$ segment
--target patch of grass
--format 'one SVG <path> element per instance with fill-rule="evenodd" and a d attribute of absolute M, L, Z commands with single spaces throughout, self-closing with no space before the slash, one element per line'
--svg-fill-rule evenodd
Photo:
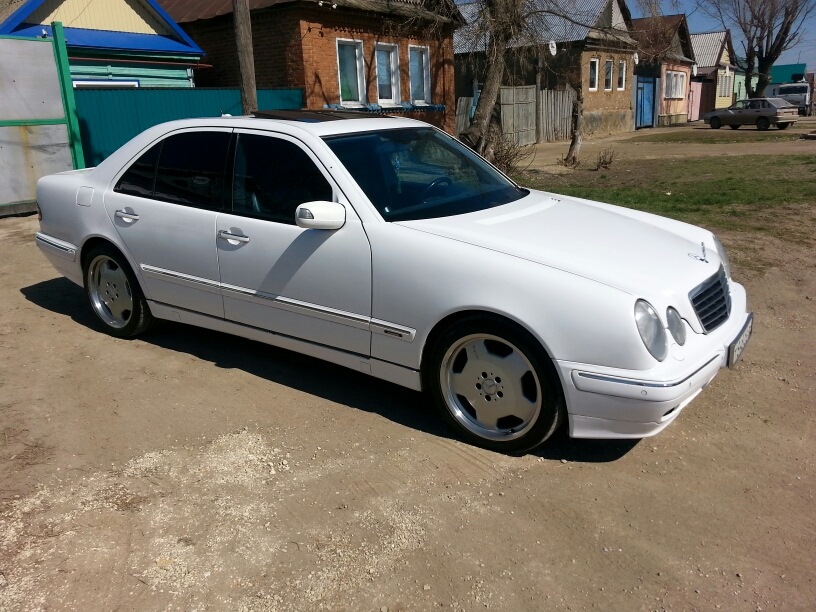
<path fill-rule="evenodd" d="M 636 143 L 640 142 L 659 143 L 714 144 L 725 144 L 767 142 L 792 141 L 799 139 L 800 133 L 793 131 L 789 128 L 784 131 L 773 128 L 767 131 L 760 131 L 752 126 L 744 126 L 736 131 L 726 127 L 716 130 L 704 128 L 674 132 L 663 132 L 651 134 L 645 134 L 633 137 L 628 142 Z"/>
<path fill-rule="evenodd" d="M 779 156 L 746 155 L 724 159 L 715 158 L 622 160 L 602 173 L 579 169 L 564 175 L 537 175 L 523 178 L 520 182 L 533 188 L 620 205 L 677 219 L 712 229 L 749 230 L 773 234 L 786 240 L 807 244 L 813 241 L 816 214 L 816 156 L 797 155 Z"/>

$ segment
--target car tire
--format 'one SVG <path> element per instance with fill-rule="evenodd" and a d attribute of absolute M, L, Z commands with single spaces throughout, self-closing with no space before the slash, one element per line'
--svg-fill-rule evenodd
<path fill-rule="evenodd" d="M 759 117 L 757 120 L 756 125 L 757 129 L 761 131 L 765 131 L 769 128 L 770 124 L 769 120 L 765 117 Z"/>
<path fill-rule="evenodd" d="M 562 389 L 556 371 L 546 352 L 528 332 L 507 321 L 483 317 L 473 317 L 459 322 L 443 332 L 431 348 L 423 371 L 424 387 L 431 395 L 437 408 L 458 437 L 474 445 L 504 453 L 522 453 L 540 445 L 554 433 L 563 420 L 566 412 Z"/>
<path fill-rule="evenodd" d="M 742 126 L 739 124 L 733 124 L 731 125 L 728 126 L 733 130 L 736 130 L 740 128 Z"/>
<path fill-rule="evenodd" d="M 777 126 L 778 129 L 781 130 L 787 129 L 791 124 L 789 123 L 778 123 Z"/>
<path fill-rule="evenodd" d="M 109 245 L 100 245 L 93 248 L 84 259 L 85 263 L 83 271 L 85 288 L 92 310 L 103 325 L 106 332 L 113 336 L 122 338 L 133 337 L 144 332 L 152 325 L 154 320 L 140 286 L 124 256 L 116 249 Z"/>
<path fill-rule="evenodd" d="M 710 127 L 713 129 L 719 129 L 722 125 L 722 121 L 717 117 L 712 117 L 710 120 Z"/>

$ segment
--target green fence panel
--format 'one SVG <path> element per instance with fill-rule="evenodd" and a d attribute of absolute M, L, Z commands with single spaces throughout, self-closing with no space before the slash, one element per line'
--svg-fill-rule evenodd
<path fill-rule="evenodd" d="M 163 122 L 179 119 L 201 117 L 215 117 L 224 114 L 238 115 L 242 113 L 239 89 L 178 88 L 92 89 L 75 89 L 76 101 L 85 158 L 87 166 L 95 166 L 127 141 L 146 129 Z M 300 89 L 258 90 L 259 108 L 264 109 L 301 109 L 303 97 Z"/>

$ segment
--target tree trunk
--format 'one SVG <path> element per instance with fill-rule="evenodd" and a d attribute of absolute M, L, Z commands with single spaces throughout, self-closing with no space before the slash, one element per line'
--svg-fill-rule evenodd
<path fill-rule="evenodd" d="M 246 115 L 250 114 L 258 109 L 251 24 L 251 18 L 247 0 L 232 0 L 234 25 L 240 73 L 240 87 L 242 107 L 242 112 Z"/>
<path fill-rule="evenodd" d="M 487 71 L 472 122 L 468 128 L 460 135 L 460 140 L 482 156 L 489 145 L 489 127 L 494 111 L 504 73 L 505 62 L 504 51 L 508 41 L 491 37 L 488 49 Z"/>
<path fill-rule="evenodd" d="M 567 155 L 564 161 L 565 165 L 570 166 L 577 166 L 579 162 L 578 158 L 582 142 L 583 119 L 582 96 L 582 89 L 578 87 L 576 99 L 573 105 L 572 120 L 572 137 Z"/>

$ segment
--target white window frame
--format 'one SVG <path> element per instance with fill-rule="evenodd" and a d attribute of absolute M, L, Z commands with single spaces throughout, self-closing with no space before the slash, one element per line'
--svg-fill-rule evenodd
<path fill-rule="evenodd" d="M 613 80 L 614 60 L 608 58 L 605 62 L 604 89 L 604 91 L 612 91 L 613 87 Z M 607 82 L 607 75 L 608 77 L 608 85 Z"/>
<path fill-rule="evenodd" d="M 399 59 L 399 48 L 396 44 L 378 43 L 375 46 L 375 71 L 377 79 L 377 89 L 378 103 L 382 105 L 398 105 L 400 101 L 400 82 Z M 391 71 L 391 78 L 392 98 L 379 98 L 379 63 L 377 55 L 378 51 L 388 51 Z"/>
<path fill-rule="evenodd" d="M 338 74 L 338 97 L 341 105 L 351 107 L 361 107 L 365 105 L 367 100 L 367 93 L 365 81 L 365 71 L 363 51 L 363 40 L 345 39 L 338 38 L 336 41 L 336 54 Z M 356 53 L 357 73 L 359 100 L 344 101 L 342 97 L 342 80 L 339 49 L 341 45 L 354 45 Z"/>
<path fill-rule="evenodd" d="M 625 60 L 619 60 L 618 65 L 618 79 L 617 90 L 620 91 L 625 90 L 626 86 L 626 68 L 627 64 Z"/>
<path fill-rule="evenodd" d="M 665 76 L 664 99 L 684 99 L 686 94 L 686 73 L 679 71 L 666 71 Z"/>
<path fill-rule="evenodd" d="M 432 96 L 431 91 L 430 64 L 430 48 L 427 46 L 409 45 L 409 54 L 408 58 L 409 64 L 409 86 L 408 97 L 413 98 L 413 93 L 411 90 L 411 77 L 413 76 L 411 72 L 411 56 L 412 50 L 417 50 L 422 53 L 423 62 L 422 70 L 423 74 L 424 94 L 423 99 L 411 99 L 411 103 L 415 105 L 430 105 Z"/>
<path fill-rule="evenodd" d="M 589 64 L 589 72 L 588 77 L 589 87 L 589 91 L 598 91 L 599 71 L 599 58 L 591 58 Z M 594 87 L 592 81 L 592 68 L 593 62 L 595 65 L 595 82 Z"/>
<path fill-rule="evenodd" d="M 139 88 L 141 83 L 137 80 L 102 80 L 86 79 L 84 80 L 72 80 L 72 86 L 74 89 L 81 88 Z"/>

